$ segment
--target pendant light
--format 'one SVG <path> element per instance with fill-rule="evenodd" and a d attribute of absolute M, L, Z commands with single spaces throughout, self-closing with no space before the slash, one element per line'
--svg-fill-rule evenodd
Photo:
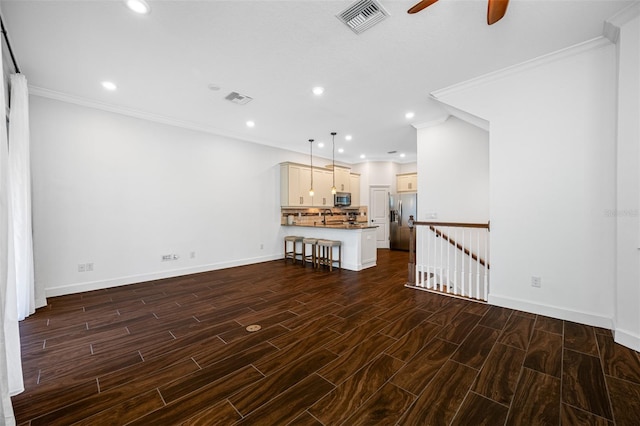
<path fill-rule="evenodd" d="M 334 196 L 337 192 L 335 184 L 335 138 L 336 132 L 331 132 L 332 138 L 332 156 L 333 184 L 331 191 L 331 192 Z"/>
<path fill-rule="evenodd" d="M 309 139 L 310 145 L 310 155 L 311 175 L 311 185 L 309 191 L 309 196 L 313 197 L 314 196 L 313 183 L 313 161 L 312 150 L 314 139 Z"/>

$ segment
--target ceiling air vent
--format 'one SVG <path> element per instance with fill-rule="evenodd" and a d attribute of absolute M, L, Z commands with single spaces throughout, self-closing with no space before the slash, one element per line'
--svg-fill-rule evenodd
<path fill-rule="evenodd" d="M 375 0 L 359 0 L 335 16 L 349 27 L 353 31 L 357 34 L 359 34 L 370 28 L 374 25 L 388 17 L 389 13 L 385 10 L 379 2 Z"/>
<path fill-rule="evenodd" d="M 244 105 L 254 99 L 248 96 L 242 95 L 236 92 L 230 92 L 225 98 L 225 99 L 237 104 L 242 105 Z"/>

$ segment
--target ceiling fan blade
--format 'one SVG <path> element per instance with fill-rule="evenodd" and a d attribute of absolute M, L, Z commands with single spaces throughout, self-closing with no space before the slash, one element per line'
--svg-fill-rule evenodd
<path fill-rule="evenodd" d="M 488 4 L 487 21 L 488 25 L 491 25 L 503 18 L 506 12 L 509 0 L 488 0 Z"/>
<path fill-rule="evenodd" d="M 439 0 L 421 0 L 420 2 L 416 4 L 408 10 L 408 14 L 413 14 L 419 12 L 429 6 L 438 1 Z"/>

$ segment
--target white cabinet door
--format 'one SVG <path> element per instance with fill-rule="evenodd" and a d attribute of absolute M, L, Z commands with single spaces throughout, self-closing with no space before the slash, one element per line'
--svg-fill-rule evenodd
<path fill-rule="evenodd" d="M 334 168 L 335 175 L 335 179 L 337 192 L 350 192 L 350 169 L 338 167 Z"/>
<path fill-rule="evenodd" d="M 351 202 L 351 206 L 356 207 L 360 207 L 360 175 L 356 174 L 350 174 L 350 182 Z"/>
<path fill-rule="evenodd" d="M 324 169 L 318 169 L 314 168 L 313 172 L 314 178 L 314 189 L 315 193 L 313 199 L 313 206 L 330 208 L 333 207 L 333 196 L 331 193 L 332 179 L 332 175 L 331 171 Z"/>
<path fill-rule="evenodd" d="M 414 174 L 404 174 L 396 175 L 397 183 L 397 192 L 417 192 L 417 174 L 413 173 Z"/>
<path fill-rule="evenodd" d="M 311 173 L 310 168 L 293 164 L 281 164 L 281 205 L 292 207 L 307 207 L 312 205 L 312 200 L 308 193 L 311 183 Z"/>

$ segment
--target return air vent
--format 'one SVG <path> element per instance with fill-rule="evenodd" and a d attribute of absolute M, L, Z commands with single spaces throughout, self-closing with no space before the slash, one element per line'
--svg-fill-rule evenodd
<path fill-rule="evenodd" d="M 242 105 L 244 105 L 254 99 L 248 96 L 242 95 L 236 92 L 230 92 L 225 98 L 225 99 L 237 104 Z"/>
<path fill-rule="evenodd" d="M 390 15 L 377 0 L 359 0 L 335 16 L 339 19 L 353 31 L 357 34 L 359 34 L 370 28 Z"/>

